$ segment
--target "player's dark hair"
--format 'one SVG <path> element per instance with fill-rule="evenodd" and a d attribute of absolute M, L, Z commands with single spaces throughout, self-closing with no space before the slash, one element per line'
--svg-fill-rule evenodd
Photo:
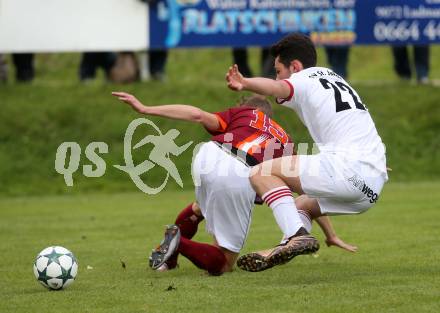
<path fill-rule="evenodd" d="M 267 115 L 267 116 L 272 117 L 273 113 L 271 104 L 264 96 L 258 95 L 253 95 L 253 96 L 242 98 L 238 104 L 238 106 L 247 106 L 252 107 L 258 109 Z"/>
<path fill-rule="evenodd" d="M 274 58 L 279 57 L 279 62 L 289 68 L 291 61 L 295 60 L 299 60 L 305 68 L 313 67 L 316 66 L 317 60 L 317 55 L 315 47 L 313 43 L 309 37 L 305 35 L 298 33 L 294 33 L 284 37 L 278 42 L 271 47 L 271 53 Z"/>

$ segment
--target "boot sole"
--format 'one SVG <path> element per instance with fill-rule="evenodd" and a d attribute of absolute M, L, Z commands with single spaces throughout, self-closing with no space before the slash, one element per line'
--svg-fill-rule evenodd
<path fill-rule="evenodd" d="M 274 265 L 269 263 L 266 257 L 264 257 L 261 255 L 257 253 L 250 253 L 240 257 L 237 261 L 237 265 L 240 269 L 251 272 L 258 272 L 263 271 L 270 268 L 274 266 Z"/>
<path fill-rule="evenodd" d="M 270 263 L 274 265 L 272 266 L 281 265 L 287 263 L 293 259 L 295 257 L 299 255 L 305 255 L 314 253 L 318 251 L 320 247 L 318 241 L 314 240 L 314 241 L 307 242 L 307 244 L 302 247 L 295 248 L 293 247 L 287 248 L 278 253 L 271 255 L 268 259 L 268 263 Z"/>
<path fill-rule="evenodd" d="M 153 250 L 149 258 L 149 265 L 152 269 L 156 270 L 166 262 L 175 252 L 180 241 L 180 231 L 177 227 L 177 229 L 167 229 L 164 240 L 161 244 L 157 250 Z"/>
<path fill-rule="evenodd" d="M 252 253 L 241 256 L 237 261 L 237 265 L 240 269 L 251 272 L 258 272 L 266 270 L 275 266 L 284 264 L 290 261 L 295 257 L 299 255 L 312 254 L 319 250 L 319 242 L 315 240 L 307 243 L 305 246 L 296 248 L 292 247 L 290 249 L 286 249 L 282 250 L 278 253 L 265 257 L 257 253 Z"/>

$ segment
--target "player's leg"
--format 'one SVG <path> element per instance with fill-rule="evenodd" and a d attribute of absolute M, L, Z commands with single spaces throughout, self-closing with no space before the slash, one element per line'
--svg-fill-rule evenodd
<path fill-rule="evenodd" d="M 304 194 L 299 196 L 295 200 L 295 204 L 299 212 L 304 225 L 307 227 L 305 227 L 310 233 L 311 227 L 311 221 L 312 221 L 318 218 L 322 215 L 319 204 L 316 198 L 312 198 Z"/>
<path fill-rule="evenodd" d="M 192 239 L 197 232 L 199 223 L 204 219 L 200 210 L 200 208 L 196 202 L 193 202 L 183 209 L 178 215 L 174 223 L 179 227 L 181 236 L 188 239 Z M 178 253 L 174 253 L 165 263 L 162 267 L 158 268 L 159 271 L 164 271 L 176 268 L 177 266 Z"/>
<path fill-rule="evenodd" d="M 298 193 L 303 194 L 301 184 L 297 172 L 297 156 L 289 156 L 264 162 L 258 166 L 253 167 L 250 177 L 250 181 L 257 194 L 261 195 L 263 199 L 273 211 L 274 216 L 286 239 L 296 234 L 303 225 L 296 209 L 294 200 L 291 191 L 292 190 Z M 290 176 L 284 175 L 289 173 Z"/>
<path fill-rule="evenodd" d="M 255 191 L 262 196 L 263 199 L 272 210 L 277 223 L 284 235 L 285 241 L 281 244 L 272 249 L 253 253 L 240 257 L 237 263 L 240 268 L 250 271 L 261 271 L 289 261 L 294 257 L 301 254 L 307 254 L 315 252 L 319 249 L 319 243 L 305 228 L 297 209 L 291 192 L 292 190 L 300 194 L 304 193 L 303 192 L 298 174 L 299 167 L 297 156 L 290 156 L 264 162 L 258 166 L 253 168 L 250 178 L 251 183 Z"/>
<path fill-rule="evenodd" d="M 212 245 L 188 240 L 181 240 L 179 247 L 177 251 L 181 254 L 186 257 L 195 265 L 199 268 L 205 270 L 212 275 L 220 275 L 226 272 L 231 272 L 238 257 L 238 253 L 231 251 L 220 246 L 214 237 L 214 242 Z"/>
<path fill-rule="evenodd" d="M 238 253 L 222 247 L 214 239 L 214 244 L 209 244 L 197 242 L 183 237 L 180 234 L 179 228 L 175 225 L 168 225 L 165 233 L 165 237 L 161 244 L 152 254 L 150 258 L 150 266 L 154 269 L 160 268 L 165 264 L 169 262 L 169 256 L 180 254 L 184 256 L 192 262 L 196 266 L 201 269 L 205 270 L 212 275 L 220 275 L 226 272 L 231 272 L 238 256 Z"/>
<path fill-rule="evenodd" d="M 310 233 L 312 228 L 312 222 L 315 217 L 316 219 L 316 216 L 311 212 L 315 212 L 316 208 L 319 210 L 319 206 L 317 202 L 316 203 L 316 199 L 310 198 L 306 195 L 301 195 L 296 198 L 295 199 L 295 204 L 297 208 L 300 217 L 303 223 L 305 229 Z"/>
<path fill-rule="evenodd" d="M 323 212 L 320 201 L 324 202 L 329 199 L 347 203 L 358 201 L 362 198 L 362 193 L 359 189 L 360 182 L 371 181 L 367 178 L 362 179 L 356 174 L 359 166 L 336 155 L 323 153 L 315 155 L 303 155 L 281 158 L 265 162 L 254 168 L 250 180 L 257 193 L 264 195 L 264 199 L 273 209 L 273 204 L 284 195 L 289 196 L 287 187 L 301 195 L 306 194 L 311 197 L 300 196 L 295 202 L 295 206 L 301 206 L 300 211 L 304 211 L 312 220 L 326 214 L 352 214 L 353 209 L 340 209 L 326 205 Z M 291 216 L 284 219 L 286 225 L 293 227 L 294 214 L 286 208 L 293 206 L 289 203 L 280 207 L 280 214 L 274 209 L 274 214 L 278 222 L 277 214 Z M 292 235 L 292 231 L 288 228 L 284 227 L 281 218 L 280 227 L 286 236 Z M 376 186 L 376 182 L 371 182 L 370 186 Z"/>
<path fill-rule="evenodd" d="M 239 255 L 239 253 L 231 251 L 220 246 L 219 245 L 216 239 L 214 237 L 214 245 L 220 248 L 220 249 L 223 253 L 225 257 L 225 263 L 223 267 L 222 272 L 231 272 Z"/>
<path fill-rule="evenodd" d="M 272 209 L 276 220 L 285 237 L 289 238 L 293 236 L 298 232 L 300 228 L 304 226 L 298 211 L 294 200 L 291 191 L 301 194 L 304 194 L 299 175 L 299 158 L 296 156 L 288 156 L 264 162 L 258 166 L 253 168 L 250 178 L 251 183 L 254 189 Z"/>
<path fill-rule="evenodd" d="M 214 243 L 223 253 L 225 258 L 225 262 L 222 272 L 231 271 L 248 234 L 255 197 L 255 192 L 250 184 L 249 179 L 250 168 L 238 160 L 233 156 L 214 146 L 215 150 L 211 151 L 211 155 L 217 155 L 215 166 L 213 172 L 202 175 L 202 185 L 196 189 L 197 198 L 200 202 L 203 214 L 206 219 L 206 229 L 215 239 Z"/>
<path fill-rule="evenodd" d="M 150 267 L 157 269 L 163 266 L 170 258 L 173 254 L 181 254 L 190 260 L 195 265 L 213 275 L 221 275 L 226 267 L 227 261 L 225 254 L 219 246 L 196 242 L 181 236 L 179 227 L 176 225 L 168 225 L 166 229 L 164 238 L 160 245 L 154 250 L 150 257 Z"/>
<path fill-rule="evenodd" d="M 320 205 L 318 199 L 310 197 L 306 195 L 301 195 L 295 199 L 295 202 L 301 217 L 306 229 L 310 232 L 312 225 L 312 220 L 316 221 L 325 235 L 326 237 L 325 243 L 326 241 L 327 246 L 335 246 L 350 252 L 357 252 L 357 247 L 353 245 L 347 243 L 338 237 L 328 216 L 322 215 Z"/>
<path fill-rule="evenodd" d="M 294 206 L 287 200 L 279 206 L 277 202 L 281 198 L 288 199 L 288 190 L 286 186 L 299 193 L 303 193 L 318 198 L 319 209 L 315 202 L 310 202 L 310 215 L 316 217 L 322 214 L 358 214 L 365 211 L 377 201 L 384 182 L 386 178 L 382 173 L 374 168 L 366 168 L 362 162 L 355 162 L 340 155 L 320 153 L 316 155 L 304 155 L 278 159 L 274 160 L 270 163 L 265 162 L 255 169 L 255 175 L 251 177 L 251 182 L 257 192 L 261 194 L 265 192 L 263 198 L 273 210 L 277 222 L 285 235 L 293 223 L 297 223 L 301 218 Z M 311 244 L 317 240 L 307 234 L 296 233 L 285 245 L 276 246 L 273 250 L 254 253 L 246 256 L 240 257 L 238 261 L 253 270 L 258 266 L 256 270 L 263 270 L 272 266 L 288 261 L 296 255 L 313 252 L 320 246 Z M 292 222 L 293 215 L 291 211 L 297 212 L 298 216 L 296 221 Z M 264 267 L 260 267 L 261 262 L 268 265 Z M 292 218 L 286 218 L 289 214 Z"/>
<path fill-rule="evenodd" d="M 160 244 L 157 248 L 153 250 L 149 258 L 149 265 L 152 269 L 157 270 L 161 268 L 170 258 L 176 252 L 179 245 L 181 236 L 180 231 L 178 226 L 173 224 L 174 225 L 167 225 L 164 236 L 164 238 Z"/>
<path fill-rule="evenodd" d="M 191 240 L 181 243 L 178 250 L 180 253 L 186 257 L 194 264 L 198 267 L 205 270 L 212 275 L 219 275 L 223 273 L 232 271 L 239 254 L 239 253 L 231 251 L 220 246 L 214 237 L 214 242 L 212 245 L 208 244 L 200 243 Z"/>
<path fill-rule="evenodd" d="M 218 246 L 205 243 L 196 242 L 182 237 L 180 240 L 180 243 L 177 252 L 184 256 L 188 259 L 196 266 L 201 269 L 206 270 L 209 274 L 214 275 L 220 275 L 224 272 L 227 267 L 227 259 L 223 250 Z"/>
<path fill-rule="evenodd" d="M 221 150 L 214 144 L 205 144 L 200 150 L 193 163 L 193 177 L 198 177 L 200 181 L 196 184 L 196 196 L 206 220 L 206 230 L 216 238 L 215 245 L 196 242 L 188 239 L 183 236 L 177 239 L 169 238 L 173 236 L 178 237 L 180 236 L 174 231 L 171 236 L 165 236 L 164 249 L 156 249 L 163 254 L 156 253 L 153 257 L 159 261 L 151 263 L 158 264 L 165 259 L 166 247 L 175 247 L 175 252 L 183 255 L 198 267 L 207 270 L 210 274 L 217 275 L 232 270 L 235 261 L 246 237 L 249 228 L 252 208 L 255 197 L 255 193 L 250 185 L 248 178 L 250 169 L 230 155 Z M 208 162 L 214 165 L 209 171 L 204 167 Z M 237 174 L 244 171 L 243 175 Z"/>

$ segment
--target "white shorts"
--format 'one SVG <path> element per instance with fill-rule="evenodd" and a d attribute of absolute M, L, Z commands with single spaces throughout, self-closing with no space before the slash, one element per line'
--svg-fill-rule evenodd
<path fill-rule="evenodd" d="M 338 153 L 327 152 L 323 152 L 316 155 L 299 155 L 299 176 L 303 191 L 309 196 L 317 199 L 319 206 L 320 204 L 321 213 L 329 215 L 348 214 L 356 214 L 363 213 L 371 207 L 378 201 L 380 193 L 387 179 L 385 174 L 375 169 L 367 163 L 361 161 L 349 159 Z"/>
<path fill-rule="evenodd" d="M 220 246 L 235 253 L 239 253 L 245 242 L 250 227 L 252 211 L 256 194 L 249 182 L 249 176 L 250 168 L 235 157 L 224 151 L 213 142 L 209 142 L 202 145 L 195 157 L 192 163 L 192 173 L 195 186 L 196 199 L 201 208 L 201 211 L 206 221 L 206 228 L 207 232 L 213 235 Z"/>

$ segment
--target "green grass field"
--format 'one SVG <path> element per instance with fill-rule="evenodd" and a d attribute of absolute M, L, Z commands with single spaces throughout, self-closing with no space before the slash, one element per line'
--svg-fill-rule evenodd
<path fill-rule="evenodd" d="M 0 312 L 272 312 L 438 312 L 440 308 L 440 262 L 440 232 L 438 220 L 440 206 L 439 183 L 391 183 L 385 187 L 382 200 L 366 214 L 354 217 L 337 217 L 333 219 L 335 227 L 342 237 L 359 246 L 359 251 L 353 254 L 334 248 L 322 247 L 317 257 L 302 256 L 285 265 L 260 273 L 248 273 L 238 269 L 220 277 L 209 277 L 184 258 L 180 258 L 180 269 L 165 273 L 156 273 L 147 267 L 147 254 L 161 238 L 164 225 L 173 221 L 178 210 L 192 200 L 193 194 L 188 191 L 167 192 L 156 196 L 147 196 L 136 193 L 78 196 L 19 197 L 3 199 L 0 205 L 0 277 Z M 76 282 L 65 291 L 48 291 L 38 284 L 32 274 L 32 262 L 37 253 L 46 246 L 55 244 L 67 247 L 75 253 L 80 265 Z M 281 238 L 268 207 L 255 208 L 250 236 L 243 252 L 274 245 Z M 196 238 L 201 241 L 209 241 L 202 225 Z M 315 228 L 314 233 L 322 240 L 323 235 Z M 122 260 L 126 265 L 125 270 L 121 265 Z"/>
<path fill-rule="evenodd" d="M 112 90 L 124 90 L 135 94 L 147 104 L 186 103 L 211 111 L 221 110 L 237 101 L 240 96 L 225 89 L 224 74 L 231 61 L 230 49 L 172 50 L 168 64 L 166 83 L 142 82 L 126 85 L 113 85 L 104 81 L 102 74 L 91 84 L 80 84 L 77 78 L 79 54 L 40 54 L 36 61 L 36 78 L 32 84 L 16 84 L 12 79 L 0 88 L 0 312 L 235 312 L 440 312 L 440 196 L 438 191 L 440 187 L 440 46 L 433 46 L 431 52 L 431 78 L 435 84 L 424 86 L 399 81 L 393 74 L 390 47 L 353 47 L 349 69 L 352 84 L 367 105 L 387 149 L 387 163 L 393 170 L 378 204 L 366 214 L 353 217 L 337 217 L 332 221 L 341 237 L 359 246 L 359 253 L 353 254 L 322 246 L 318 257 L 299 257 L 287 265 L 259 273 L 249 273 L 238 270 L 220 277 L 209 277 L 182 257 L 179 270 L 166 273 L 155 273 L 148 268 L 147 259 L 150 249 L 160 241 L 165 224 L 173 222 L 178 211 L 193 199 L 190 165 L 192 149 L 173 159 L 183 178 L 185 190 L 170 180 L 168 188 L 157 196 L 148 196 L 138 191 L 127 175 L 111 166 L 123 163 L 123 137 L 128 124 L 139 116 L 110 96 Z M 47 291 L 36 282 L 32 272 L 32 263 L 38 252 L 49 245 L 62 245 L 75 252 L 80 264 L 78 279 L 69 289 L 59 292 Z M 55 154 L 58 146 L 64 141 L 77 141 L 83 150 L 92 141 L 105 141 L 109 146 L 109 153 L 102 156 L 108 165 L 104 177 L 86 179 L 80 171 L 88 162 L 83 153 L 79 171 L 74 174 L 74 186 L 69 189 L 54 168 Z M 250 236 L 243 252 L 274 246 L 281 236 L 268 207 L 256 207 Z M 295 142 L 312 143 L 307 131 L 292 111 L 275 106 L 275 119 L 292 134 Z M 209 136 L 193 125 L 151 118 L 163 132 L 175 127 L 183 134 L 175 141 L 181 145 L 192 139 L 195 143 L 208 140 Z M 258 73 L 259 49 L 251 49 L 251 66 Z M 147 177 L 146 183 L 153 185 L 161 182 L 163 171 Z M 201 228 L 196 240 L 211 241 Z M 323 50 L 319 49 L 318 65 L 325 65 Z M 146 159 L 145 152 L 134 156 L 137 163 Z M 322 240 L 322 235 L 315 228 L 315 234 Z"/>
<path fill-rule="evenodd" d="M 93 192 L 136 191 L 127 180 L 127 175 L 113 168 L 113 164 L 123 164 L 123 137 L 128 124 L 139 116 L 109 94 L 114 90 L 123 90 L 133 93 L 147 104 L 185 103 L 194 105 L 209 111 L 218 111 L 235 104 L 241 95 L 226 89 L 224 75 L 231 61 L 230 49 L 203 49 L 199 50 L 172 50 L 167 69 L 168 79 L 166 83 L 151 82 L 141 82 L 128 85 L 114 85 L 105 82 L 101 74 L 96 81 L 86 84 L 79 83 L 77 76 L 79 54 L 39 54 L 36 59 L 36 80 L 31 84 L 14 84 L 12 80 L 6 85 L 0 85 L 0 117 L 0 165 L 0 191 L 0 195 L 36 195 Z M 438 134 L 440 130 L 440 87 L 434 85 L 422 86 L 401 82 L 393 74 L 391 53 L 389 47 L 353 47 L 350 61 L 350 76 L 364 103 L 368 106 L 387 149 L 388 166 L 392 168 L 391 180 L 436 180 L 440 178 L 440 138 Z M 55 154 L 58 146 L 65 141 L 77 141 L 83 150 L 91 141 L 103 141 L 109 145 L 109 153 L 103 156 L 107 163 L 106 176 L 94 179 L 85 178 L 80 171 L 74 174 L 74 188 L 66 188 L 62 176 L 54 171 Z M 306 129 L 292 111 L 280 106 L 274 106 L 275 118 L 292 136 L 296 143 L 312 143 Z M 171 128 L 178 129 L 183 134 L 176 139 L 180 145 L 192 140 L 199 142 L 208 140 L 209 136 L 202 128 L 188 123 L 152 118 L 164 133 Z M 181 173 L 184 183 L 190 186 L 189 164 L 193 155 L 191 149 L 174 160 Z M 440 81 L 440 46 L 432 46 L 431 57 L 431 77 L 433 81 Z M 252 49 L 251 62 L 256 73 L 259 49 Z M 326 65 L 322 52 L 320 48 L 318 52 L 319 65 Z M 151 183 L 160 183 L 161 177 L 151 176 Z M 83 154 L 81 166 L 88 163 Z M 146 156 L 140 155 L 138 160 L 143 161 Z M 177 184 L 170 184 L 170 188 L 176 188 Z"/>

